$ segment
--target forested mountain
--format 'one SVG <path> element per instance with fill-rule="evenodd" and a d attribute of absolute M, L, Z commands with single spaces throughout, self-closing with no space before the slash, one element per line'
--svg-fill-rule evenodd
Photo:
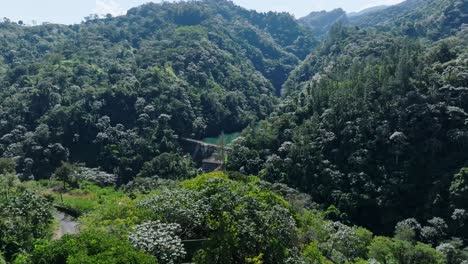
<path fill-rule="evenodd" d="M 467 88 L 468 28 L 461 24 L 466 18 L 466 1 L 418 1 L 418 8 L 412 9 L 413 0 L 393 8 L 402 9 L 406 15 L 394 19 L 393 30 L 386 33 L 380 27 L 360 29 L 337 24 L 331 29 L 327 40 L 292 73 L 284 86 L 282 103 L 271 117 L 246 131 L 236 143 L 228 167 L 249 174 L 259 174 L 270 181 L 282 182 L 311 194 L 315 202 L 337 205 L 342 218 L 390 235 L 396 223 L 407 218 L 414 218 L 423 223 L 437 219 L 444 228 L 436 231 L 427 229 L 417 235 L 421 240 L 435 245 L 452 237 L 468 238 L 466 226 L 457 221 L 467 221 L 466 205 L 460 198 L 467 199 L 465 168 L 468 158 L 466 141 L 468 133 L 466 95 Z M 404 34 L 407 24 L 430 25 L 431 33 Z M 448 36 L 435 42 L 427 40 L 436 37 Z M 450 16 L 439 16 L 449 10 Z M 381 19 L 376 13 L 369 16 Z"/>
<path fill-rule="evenodd" d="M 364 15 L 379 11 L 383 10 L 389 7 L 385 5 L 379 5 L 381 6 L 376 6 L 367 8 L 357 12 L 352 12 L 347 15 L 350 17 L 355 17 Z"/>
<path fill-rule="evenodd" d="M 438 40 L 456 34 L 458 28 L 462 25 L 468 23 L 468 2 L 465 0 L 407 0 L 399 4 L 391 6 L 378 6 L 365 9 L 359 12 L 346 14 L 343 10 L 337 9 L 330 11 L 313 12 L 307 16 L 299 19 L 300 23 L 309 28 L 318 36 L 322 36 L 327 33 L 333 24 L 339 23 L 366 28 L 370 27 L 377 28 L 381 31 L 396 31 L 395 34 L 413 37 L 419 37 L 423 36 L 432 40 Z"/>
<path fill-rule="evenodd" d="M 330 12 L 315 12 L 299 20 L 286 13 L 260 13 L 244 9 L 224 0 L 203 0 L 172 3 L 148 4 L 129 10 L 125 16 L 87 17 L 83 23 L 71 26 L 47 24 L 31 27 L 6 20 L 0 24 L 0 212 L 0 263 L 30 264 L 95 263 L 122 263 L 295 264 L 468 264 L 468 5 L 467 0 L 409 0 L 397 5 L 349 16 L 341 8 Z M 202 174 L 190 156 L 182 150 L 182 137 L 196 138 L 241 131 L 240 135 L 227 149 L 222 136 L 219 173 Z M 61 236 L 57 215 L 53 207 L 75 217 L 80 227 L 78 234 Z"/>
<path fill-rule="evenodd" d="M 341 9 L 337 9 L 330 11 L 326 12 L 328 11 L 313 12 L 308 15 L 304 17 L 299 19 L 299 22 L 306 27 L 307 27 L 317 36 L 325 36 L 332 26 L 337 23 L 341 23 L 345 24 L 349 22 L 348 17 L 345 11 Z"/>
<path fill-rule="evenodd" d="M 468 23 L 468 2 L 465 0 L 408 0 L 380 11 L 370 13 L 356 17 L 351 20 L 352 24 L 362 27 L 378 26 L 380 30 L 398 30 L 398 33 L 408 36 L 424 36 L 433 40 L 438 40 L 456 34 L 460 26 Z"/>
<path fill-rule="evenodd" d="M 315 47 L 315 41 L 311 34 L 300 26 L 290 14 L 258 13 L 240 8 L 227 1 L 208 0 L 199 2 L 149 4 L 130 10 L 126 16 L 100 19 L 89 17 L 85 23 L 70 26 L 50 25 L 27 27 L 6 20 L 0 24 L 0 95 L 3 99 L 0 103 L 0 155 L 16 159 L 23 178 L 48 178 L 55 167 L 67 159 L 102 167 L 118 174 L 124 183 L 137 174 L 144 162 L 161 153 L 178 149 L 176 136 L 200 137 L 225 132 L 239 131 L 250 123 L 265 118 L 272 110 L 277 101 L 275 97 L 290 72 Z"/>

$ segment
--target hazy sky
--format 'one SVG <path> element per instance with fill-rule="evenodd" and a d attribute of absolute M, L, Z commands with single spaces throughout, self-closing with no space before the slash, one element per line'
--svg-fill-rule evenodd
<path fill-rule="evenodd" d="M 150 1 L 151 0 L 0 0 L 0 17 L 7 17 L 14 21 L 22 20 L 29 24 L 34 20 L 40 23 L 45 22 L 61 23 L 66 24 L 79 23 L 86 16 L 90 14 L 105 14 L 110 13 L 114 15 L 119 15 L 124 14 L 128 9 Z M 301 17 L 307 15 L 310 11 L 329 10 L 340 7 L 348 11 L 358 11 L 368 7 L 380 5 L 388 5 L 402 2 L 402 0 L 232 0 L 236 3 L 249 9 L 254 9 L 260 11 L 284 11 L 292 13 L 297 17 Z M 162 2 L 157 0 L 151 2 Z"/>

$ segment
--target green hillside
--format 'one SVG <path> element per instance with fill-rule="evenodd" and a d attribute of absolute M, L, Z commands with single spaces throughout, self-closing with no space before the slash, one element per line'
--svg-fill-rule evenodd
<path fill-rule="evenodd" d="M 0 26 L 0 264 L 137 264 L 142 263 L 181 264 L 468 264 L 468 2 L 464 0 L 409 0 L 393 6 L 372 8 L 356 14 L 347 14 L 341 9 L 313 13 L 299 20 L 287 13 L 251 11 L 224 0 L 202 0 L 153 3 L 138 6 L 119 17 L 90 15 L 81 24 L 28 26 L 5 18 Z M 196 162 L 212 155 L 217 172 L 203 173 L 208 168 Z M 218 144 L 224 138 L 223 160 L 213 154 L 217 147 L 203 142 Z"/>

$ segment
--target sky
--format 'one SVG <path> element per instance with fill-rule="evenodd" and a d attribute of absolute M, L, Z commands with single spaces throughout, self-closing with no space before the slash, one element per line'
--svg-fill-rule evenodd
<path fill-rule="evenodd" d="M 21 20 L 28 24 L 47 22 L 53 23 L 72 24 L 81 22 L 85 16 L 92 14 L 104 15 L 109 13 L 115 15 L 124 15 L 128 9 L 149 2 L 161 2 L 161 0 L 54 0 L 0 0 L 0 18 L 7 17 L 13 21 L 17 21 Z M 288 12 L 294 15 L 298 18 L 304 16 L 313 11 L 330 10 L 340 7 L 349 12 L 358 11 L 372 6 L 396 4 L 404 0 L 233 0 L 235 3 L 248 9 L 252 9 L 263 12 L 270 11 L 283 11 Z"/>

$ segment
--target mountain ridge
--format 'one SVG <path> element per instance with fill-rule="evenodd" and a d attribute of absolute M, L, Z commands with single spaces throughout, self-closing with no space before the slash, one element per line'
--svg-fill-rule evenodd
<path fill-rule="evenodd" d="M 286 13 L 250 11 L 224 0 L 150 3 L 132 9 L 124 16 L 88 17 L 84 23 L 68 26 L 49 24 L 30 28 L 7 20 L 0 24 L 0 194 L 0 264 L 9 261 L 15 263 L 173 263 L 186 262 L 217 264 L 335 263 L 340 264 L 465 264 L 468 257 L 468 36 L 466 0 L 413 0 L 351 18 L 342 10 L 316 12 L 301 21 Z M 53 204 L 76 214 L 83 228 L 78 234 L 55 240 L 51 240 Z M 203 175 L 199 156 L 212 156 L 220 171 Z M 218 153 L 212 154 L 214 146 L 187 144 L 208 136 L 219 138 Z M 226 147 L 226 132 L 240 135 Z"/>
<path fill-rule="evenodd" d="M 378 5 L 380 6 L 375 6 L 369 7 L 359 11 L 353 12 L 348 13 L 349 18 L 350 17 L 354 17 L 363 15 L 374 12 L 380 11 L 385 9 L 391 6 L 387 5 Z"/>
<path fill-rule="evenodd" d="M 312 12 L 308 15 L 297 20 L 303 25 L 311 29 L 314 34 L 320 36 L 324 36 L 334 24 L 339 23 L 344 23 L 344 24 L 348 23 L 348 18 L 345 11 L 340 8 L 338 8 L 331 11 L 322 11 Z"/>

